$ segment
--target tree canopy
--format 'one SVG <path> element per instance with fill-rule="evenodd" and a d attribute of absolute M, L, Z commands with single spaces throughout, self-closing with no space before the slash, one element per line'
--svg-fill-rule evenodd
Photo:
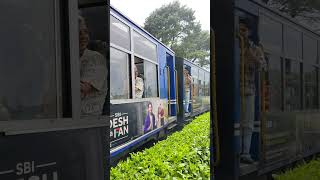
<path fill-rule="evenodd" d="M 261 0 L 265 3 L 277 8 L 280 11 L 285 13 L 289 15 L 293 18 L 300 17 L 302 17 L 308 20 L 315 21 L 320 21 L 320 16 L 315 15 L 318 14 L 320 10 L 320 1 L 318 0 Z"/>
<path fill-rule="evenodd" d="M 157 9 L 150 14 L 146 19 L 144 26 L 145 29 L 173 50 L 174 50 L 177 56 L 182 57 L 197 63 L 201 66 L 209 65 L 210 45 L 209 43 L 210 39 L 210 35 L 208 31 L 204 31 L 201 29 L 201 25 L 196 19 L 193 10 L 184 5 L 182 5 L 177 1 L 168 4 L 163 6 Z"/>

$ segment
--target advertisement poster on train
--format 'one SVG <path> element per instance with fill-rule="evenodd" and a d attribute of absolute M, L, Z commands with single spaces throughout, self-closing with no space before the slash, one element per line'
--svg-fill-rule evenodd
<path fill-rule="evenodd" d="M 144 109 L 142 113 L 144 118 L 143 119 L 143 128 L 139 131 L 142 132 L 145 134 L 153 130 L 155 130 L 162 127 L 166 124 L 168 123 L 168 110 L 167 106 L 166 101 L 162 100 L 155 100 L 151 101 L 145 102 L 141 105 L 145 108 L 142 109 Z"/>
<path fill-rule="evenodd" d="M 0 153 L 4 155 L 0 162 L 0 180 L 69 180 L 74 179 L 78 180 L 95 179 L 104 179 L 103 174 L 104 170 L 102 161 L 107 160 L 104 152 L 95 150 L 97 149 L 105 149 L 105 144 L 101 135 L 107 128 L 92 128 L 90 129 L 73 130 L 63 131 L 58 131 L 10 136 L 0 140 L 0 142 L 6 145 L 0 148 Z"/>
<path fill-rule="evenodd" d="M 167 105 L 166 100 L 155 99 L 150 101 L 128 103 L 124 104 L 117 104 L 111 105 L 110 131 L 110 136 L 111 148 L 115 147 L 128 141 L 143 135 L 147 133 L 162 127 L 168 123 L 168 109 Z"/>
<path fill-rule="evenodd" d="M 133 104 L 120 104 L 116 105 L 112 105 L 111 107 L 110 126 L 110 137 L 111 147 L 113 147 L 118 144 L 120 144 L 129 140 L 129 139 L 137 134 L 136 131 L 137 113 L 136 113 L 138 109 L 137 105 Z"/>

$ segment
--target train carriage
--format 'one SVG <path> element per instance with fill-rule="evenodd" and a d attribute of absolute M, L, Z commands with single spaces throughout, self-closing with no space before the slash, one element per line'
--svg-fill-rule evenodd
<path fill-rule="evenodd" d="M 184 106 L 184 99 L 183 70 L 185 67 L 189 70 L 192 77 L 192 87 L 189 110 L 186 115 L 190 118 L 209 110 L 209 72 L 200 67 L 195 65 L 189 61 L 176 57 L 174 52 L 142 28 L 137 25 L 115 8 L 111 6 L 110 11 L 110 69 L 110 78 L 111 85 L 110 89 L 111 115 L 110 123 L 111 153 L 111 161 L 115 162 L 129 152 L 150 140 L 155 140 L 166 135 L 168 130 L 174 130 L 179 123 L 178 120 L 181 116 L 185 120 Z"/>
<path fill-rule="evenodd" d="M 267 174 L 284 167 L 309 156 L 320 152 L 318 140 L 320 134 L 319 121 L 319 45 L 320 35 L 314 32 L 307 27 L 257 1 L 245 0 L 223 6 L 224 10 L 231 14 L 228 20 L 233 23 L 225 25 L 218 19 L 214 19 L 218 47 L 216 52 L 219 59 L 225 58 L 225 61 L 217 61 L 217 83 L 218 118 L 224 117 L 220 120 L 221 128 L 220 132 L 226 141 L 221 143 L 222 151 L 220 164 L 216 167 L 217 177 L 230 177 L 230 174 L 223 174 L 220 168 L 230 167 L 234 170 L 232 176 L 247 175 L 252 173 Z M 251 138 L 250 155 L 255 162 L 249 162 L 239 161 L 242 149 L 244 118 L 246 104 L 245 97 L 242 93 L 245 87 L 245 57 L 241 55 L 244 51 L 243 40 L 240 34 L 240 24 L 245 24 L 249 31 L 250 46 L 257 46 L 261 43 L 266 62 L 265 70 L 256 71 L 254 80 L 255 88 L 254 97 L 253 132 Z M 225 13 L 217 9 L 217 13 Z M 231 130 L 233 134 L 225 134 Z M 227 159 L 230 164 L 227 165 Z"/>
<path fill-rule="evenodd" d="M 117 158 L 146 141 L 158 138 L 160 131 L 163 133 L 167 127 L 176 121 L 177 108 L 176 101 L 176 83 L 175 56 L 173 51 L 168 48 L 146 31 L 134 23 L 128 18 L 111 6 L 110 13 L 110 17 L 111 21 L 110 26 L 111 31 L 110 54 L 110 67 L 111 69 L 110 76 L 112 84 L 110 89 L 111 113 L 110 125 L 111 151 L 111 158 Z"/>

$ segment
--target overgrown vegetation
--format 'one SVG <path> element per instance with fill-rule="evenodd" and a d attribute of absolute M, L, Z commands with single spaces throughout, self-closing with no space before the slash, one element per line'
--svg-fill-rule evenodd
<path fill-rule="evenodd" d="M 209 150 L 210 142 L 209 138 L 210 126 L 210 113 L 203 114 L 195 119 L 189 124 L 184 127 L 182 131 L 174 133 L 165 140 L 161 141 L 150 148 L 141 152 L 131 154 L 129 158 L 125 161 L 120 162 L 117 166 L 111 169 L 111 179 L 209 179 L 210 173 L 210 154 Z"/>
<path fill-rule="evenodd" d="M 275 176 L 275 180 L 319 180 L 320 178 L 320 170 L 319 172 L 320 166 L 320 159 L 316 159 L 318 160 L 313 160 L 306 164 L 303 164 L 282 174 Z"/>

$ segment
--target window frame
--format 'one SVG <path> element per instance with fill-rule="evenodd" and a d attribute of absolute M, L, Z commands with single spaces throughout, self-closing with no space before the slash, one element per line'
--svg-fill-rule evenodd
<path fill-rule="evenodd" d="M 82 118 L 80 118 L 80 74 L 79 51 L 79 36 L 78 15 L 79 7 L 78 0 L 71 0 L 67 1 L 59 0 L 53 0 L 54 7 L 54 28 L 55 44 L 54 44 L 56 72 L 56 88 L 57 98 L 56 96 L 57 104 L 57 117 L 55 118 L 32 119 L 18 120 L 0 121 L 0 133 L 7 135 L 14 135 L 46 132 L 67 130 L 87 128 L 105 127 L 109 124 L 106 116 L 93 116 Z M 67 68 L 65 73 L 70 75 L 70 89 L 68 89 L 71 94 L 71 105 L 67 104 L 63 104 L 62 93 L 63 89 L 62 78 L 62 62 L 63 58 L 67 60 L 70 66 Z M 62 107 L 66 105 L 71 107 L 72 112 L 70 117 L 63 117 Z M 68 31 L 62 32 L 61 30 L 65 25 L 68 29 Z M 110 7 L 106 2 L 103 6 Z M 63 53 L 63 47 L 68 49 Z M 67 14 L 69 16 L 62 16 L 63 13 Z M 62 6 L 62 3 L 64 3 L 68 6 Z M 62 38 L 68 38 L 64 42 Z M 67 7 L 64 9 L 61 7 Z"/>
<path fill-rule="evenodd" d="M 111 105 L 112 104 L 118 104 L 134 102 L 142 102 L 146 101 L 150 99 L 159 99 L 160 97 L 160 89 L 159 85 L 160 79 L 159 71 L 160 73 L 159 60 L 159 52 L 158 50 L 159 46 L 159 42 L 156 41 L 150 37 L 145 35 L 140 31 L 142 30 L 138 28 L 133 24 L 126 22 L 129 20 L 125 20 L 123 19 L 127 17 L 122 17 L 120 16 L 116 13 L 112 11 L 111 10 L 109 16 L 112 16 L 121 22 L 129 27 L 130 41 L 130 50 L 121 47 L 110 42 L 110 48 L 112 47 L 121 51 L 128 53 L 130 56 L 130 67 L 129 69 L 131 73 L 131 87 L 130 98 L 128 99 L 120 99 L 110 100 Z M 135 89 L 134 85 L 135 83 L 134 64 L 134 57 L 137 57 L 145 61 L 145 60 L 157 66 L 157 97 L 147 98 L 136 98 L 135 95 Z M 156 46 L 156 61 L 152 60 L 141 55 L 135 52 L 134 51 L 134 44 L 133 31 L 134 31 L 148 40 Z"/>
<path fill-rule="evenodd" d="M 129 57 L 128 58 L 127 60 L 129 61 L 128 65 L 128 69 L 129 73 L 128 72 L 129 80 L 129 85 L 128 90 L 129 98 L 129 100 L 131 96 L 132 98 L 132 92 L 131 94 L 132 88 L 133 87 L 129 87 L 131 86 L 130 81 L 131 74 L 130 74 L 132 70 L 131 71 L 130 65 L 131 67 L 131 55 L 128 50 L 127 50 L 124 48 L 120 47 L 116 45 L 114 46 L 117 46 L 117 48 L 113 46 L 114 44 L 111 46 L 111 42 L 110 45 L 110 52 L 111 54 L 111 50 L 112 48 L 125 54 Z M 111 99 L 110 97 L 110 100 L 110 101 L 113 101 L 122 100 L 120 99 Z M 110 96 L 111 98 L 111 91 L 111 87 L 109 88 L 110 94 Z M 127 52 L 123 51 L 125 50 L 129 52 Z M 111 56 L 110 58 L 110 63 L 111 61 Z M 110 65 L 111 67 L 111 62 Z"/>

